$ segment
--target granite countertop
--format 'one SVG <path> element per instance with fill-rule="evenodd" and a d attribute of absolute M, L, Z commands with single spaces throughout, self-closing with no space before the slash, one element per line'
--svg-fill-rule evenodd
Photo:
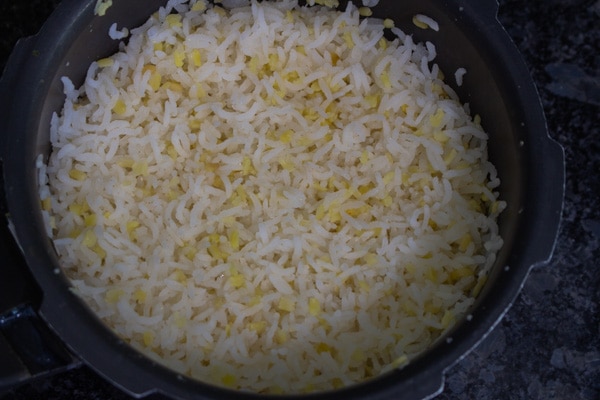
<path fill-rule="evenodd" d="M 592 400 L 600 398 L 600 188 L 600 51 L 600 0 L 500 0 L 499 18 L 522 53 L 538 87 L 547 119 L 550 135 L 564 146 L 566 157 L 566 193 L 563 220 L 554 256 L 549 265 L 534 269 L 527 280 L 521 293 L 506 316 L 480 345 L 447 372 L 445 389 L 436 399 L 581 399 Z M 84 366 L 16 389 L 5 395 L 4 399 L 128 399 L 125 395 Z M 2 69 L 15 42 L 20 37 L 34 34 L 60 0 L 0 0 L 0 69 Z"/>

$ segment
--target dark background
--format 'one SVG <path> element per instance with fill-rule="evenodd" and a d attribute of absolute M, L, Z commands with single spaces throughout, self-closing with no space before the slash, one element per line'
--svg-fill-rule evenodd
<path fill-rule="evenodd" d="M 566 157 L 566 193 L 563 220 L 554 256 L 549 265 L 533 270 L 513 307 L 486 339 L 466 357 L 447 372 L 445 389 L 436 399 L 442 400 L 459 399 L 600 399 L 600 176 L 600 23 L 600 0 L 500 0 L 499 18 L 523 55 L 540 93 L 551 136 L 564 146 Z M 87 367 L 79 368 L 17 388 L 2 398 L 7 400 L 28 399 L 129 399 L 126 395 L 103 380 Z M 0 0 L 0 71 L 3 67 L 18 38 L 34 34 L 61 0 Z"/>

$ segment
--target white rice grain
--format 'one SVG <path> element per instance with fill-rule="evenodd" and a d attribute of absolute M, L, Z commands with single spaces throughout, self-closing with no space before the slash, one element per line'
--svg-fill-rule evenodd
<path fill-rule="evenodd" d="M 461 67 L 456 70 L 454 75 L 457 86 L 462 86 L 463 82 L 464 75 L 465 75 L 467 71 L 466 69 Z"/>

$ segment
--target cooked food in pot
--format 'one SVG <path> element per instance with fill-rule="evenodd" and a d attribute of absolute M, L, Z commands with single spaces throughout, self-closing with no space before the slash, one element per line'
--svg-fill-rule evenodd
<path fill-rule="evenodd" d="M 389 21 L 360 17 L 369 13 L 351 4 L 342 12 L 319 6 L 300 7 L 296 0 L 266 1 L 229 9 L 199 1 L 172 0 L 132 32 L 118 53 L 91 64 L 83 87 L 77 88 L 64 77 L 66 99 L 62 113 L 53 117 L 50 136 L 53 149 L 47 164 L 40 158 L 40 194 L 47 225 L 63 267 L 75 290 L 108 326 L 142 352 L 184 374 L 221 386 L 264 393 L 297 393 L 332 389 L 360 382 L 405 364 L 428 347 L 469 311 L 502 244 L 496 221 L 505 204 L 498 200 L 496 170 L 487 159 L 487 134 L 446 83 L 435 62 L 435 48 L 431 43 L 417 44 Z M 385 29 L 396 35 L 394 41 L 384 38 Z M 128 35 L 114 26 L 110 35 Z"/>

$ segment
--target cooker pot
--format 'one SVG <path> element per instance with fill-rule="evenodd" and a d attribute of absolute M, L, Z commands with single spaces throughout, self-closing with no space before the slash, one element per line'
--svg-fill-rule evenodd
<path fill-rule="evenodd" d="M 85 363 L 109 381 L 134 397 L 163 396 L 170 398 L 259 398 L 255 394 L 237 392 L 203 383 L 180 375 L 140 354 L 108 329 L 69 288 L 69 281 L 61 272 L 58 259 L 50 239 L 46 236 L 42 218 L 35 161 L 38 154 L 49 155 L 49 126 L 52 113 L 60 111 L 64 99 L 60 77 L 67 76 L 79 87 L 90 63 L 116 52 L 119 43 L 107 37 L 110 25 L 132 28 L 144 22 L 165 0 L 115 0 L 104 16 L 94 15 L 97 0 L 63 0 L 38 35 L 21 40 L 14 49 L 0 84 L 0 144 L 4 183 L 3 201 L 8 211 L 0 229 L 10 229 L 13 239 L 0 242 L 3 262 L 0 271 L 0 391 L 31 379 Z M 406 367 L 354 386 L 312 396 L 326 395 L 330 398 L 421 398 L 435 395 L 443 388 L 444 371 L 480 342 L 505 313 L 520 290 L 531 268 L 548 262 L 552 254 L 560 220 L 564 188 L 564 158 L 562 148 L 549 138 L 540 101 L 527 69 L 510 39 L 496 18 L 498 7 L 496 0 L 406 0 L 401 2 L 382 0 L 374 9 L 374 17 L 393 18 L 396 24 L 419 41 L 430 41 L 438 47 L 436 61 L 463 102 L 469 103 L 473 114 L 479 114 L 489 135 L 489 153 L 501 180 L 500 195 L 509 205 L 499 218 L 500 233 L 505 242 L 491 273 L 468 317 L 458 322 L 454 328 Z M 426 14 L 439 22 L 439 32 L 419 29 L 411 21 L 415 14 Z M 467 70 L 462 87 L 455 86 L 451 75 L 461 66 Z"/>

